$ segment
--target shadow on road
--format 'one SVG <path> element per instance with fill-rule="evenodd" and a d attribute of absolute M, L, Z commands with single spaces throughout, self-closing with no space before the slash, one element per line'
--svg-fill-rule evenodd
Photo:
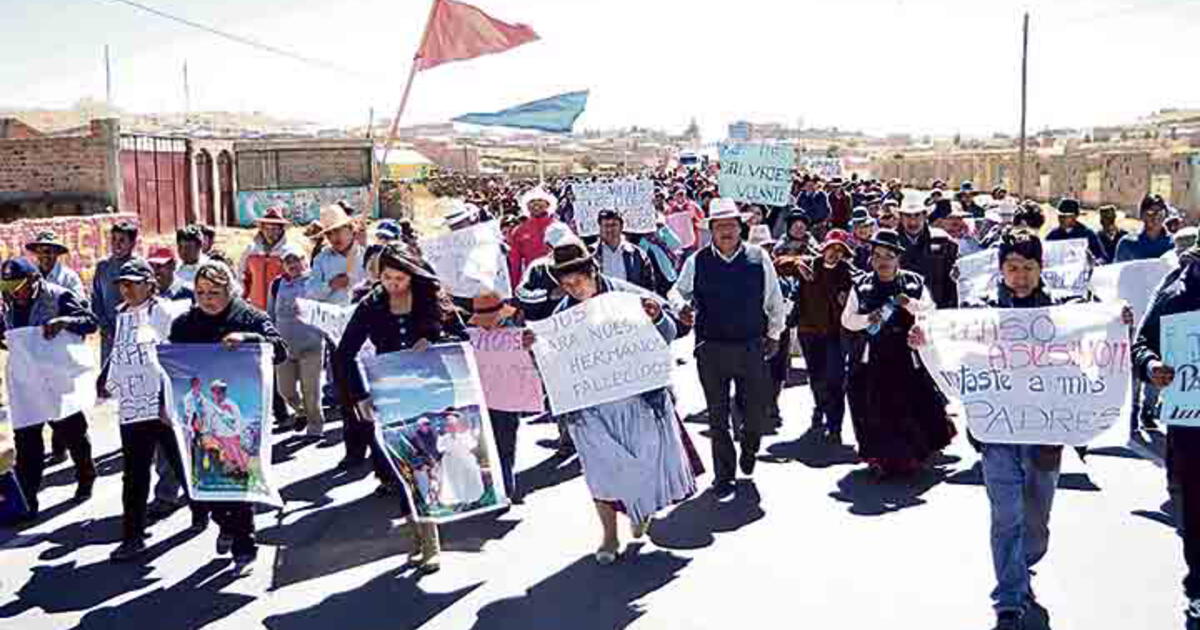
<path fill-rule="evenodd" d="M 516 472 L 516 487 L 521 496 L 525 497 L 539 490 L 559 485 L 580 476 L 582 472 L 581 465 L 578 457 L 574 455 L 564 457 L 555 453 L 533 467 Z"/>
<path fill-rule="evenodd" d="M 453 605 L 481 584 L 477 584 L 447 593 L 433 593 L 422 590 L 416 573 L 406 568 L 387 572 L 374 578 L 361 587 L 345 592 L 332 595 L 314 606 L 293 612 L 266 618 L 263 625 L 272 630 L 321 629 L 332 628 L 338 630 L 377 630 L 381 628 L 418 628 L 445 609 Z"/>
<path fill-rule="evenodd" d="M 809 430 L 797 439 L 789 442 L 778 442 L 770 445 L 767 450 L 767 454 L 759 457 L 760 461 L 775 463 L 798 462 L 810 468 L 825 468 L 842 465 L 852 465 L 860 462 L 854 447 L 842 444 L 834 444 L 825 440 L 816 432 Z"/>
<path fill-rule="evenodd" d="M 17 593 L 15 599 L 0 607 L 0 619 L 9 618 L 32 609 L 40 609 L 49 614 L 92 609 L 126 593 L 147 587 L 158 580 L 147 577 L 152 571 L 151 562 L 171 549 L 194 537 L 195 533 L 184 531 L 150 546 L 137 563 L 117 564 L 104 560 L 90 565 L 78 566 L 74 561 L 53 565 L 33 566 L 33 574 Z"/>
<path fill-rule="evenodd" d="M 64 466 L 55 470 L 51 473 L 44 476 L 41 487 L 43 491 L 49 488 L 76 484 L 76 469 L 69 457 Z M 92 457 L 97 470 L 98 477 L 108 476 L 121 473 L 123 469 L 121 449 L 118 449 L 108 453 Z"/>
<path fill-rule="evenodd" d="M 851 514 L 863 516 L 878 516 L 922 505 L 927 502 L 921 496 L 937 485 L 948 479 L 948 473 L 943 466 L 926 467 L 911 476 L 885 479 L 880 479 L 867 468 L 856 469 L 845 475 L 838 483 L 838 490 L 828 495 L 838 501 L 851 504 L 848 509 Z"/>
<path fill-rule="evenodd" d="M 1090 478 L 1086 473 L 1065 473 L 1060 475 L 1057 486 L 1058 490 L 1069 490 L 1089 492 L 1097 492 L 1101 490 Z M 982 473 L 981 462 L 977 461 L 971 468 L 958 471 L 945 479 L 947 483 L 955 485 L 974 485 L 983 486 L 984 482 Z"/>
<path fill-rule="evenodd" d="M 497 601 L 482 607 L 472 628 L 476 630 L 507 628 L 526 630 L 611 630 L 625 627 L 638 619 L 644 612 L 635 602 L 673 581 L 690 560 L 664 551 L 638 555 L 634 544 L 614 566 L 600 566 L 590 555 L 580 559 L 530 588 L 524 596 Z"/>
<path fill-rule="evenodd" d="M 228 559 L 214 559 L 183 580 L 165 589 L 156 589 L 120 605 L 92 610 L 82 618 L 76 630 L 113 630 L 147 626 L 160 630 L 185 630 L 201 627 L 231 615 L 254 600 L 253 596 L 221 591 L 237 579 L 232 572 L 218 573 L 230 564 Z"/>
<path fill-rule="evenodd" d="M 669 549 L 697 549 L 710 546 L 715 540 L 714 534 L 732 532 L 763 518 L 765 514 L 760 505 L 761 498 L 755 485 L 750 480 L 739 480 L 736 485 L 736 492 L 732 497 L 721 499 L 710 491 L 703 492 L 699 496 L 676 507 L 664 518 L 653 522 L 648 534 L 655 545 Z"/>

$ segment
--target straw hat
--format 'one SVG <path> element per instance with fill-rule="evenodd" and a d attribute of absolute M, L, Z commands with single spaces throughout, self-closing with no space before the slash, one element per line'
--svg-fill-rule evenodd
<path fill-rule="evenodd" d="M 322 228 L 318 235 L 325 235 L 334 230 L 351 224 L 355 220 L 349 216 L 341 205 L 336 203 L 321 207 L 319 222 Z"/>

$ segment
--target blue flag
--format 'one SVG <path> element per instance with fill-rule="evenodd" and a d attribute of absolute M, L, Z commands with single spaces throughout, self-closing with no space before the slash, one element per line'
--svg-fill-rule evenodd
<path fill-rule="evenodd" d="M 487 126 L 497 126 L 539 130 L 549 132 L 570 132 L 576 119 L 581 115 L 585 108 L 589 91 L 578 91 L 559 95 L 491 113 L 470 113 L 451 119 L 456 122 Z"/>

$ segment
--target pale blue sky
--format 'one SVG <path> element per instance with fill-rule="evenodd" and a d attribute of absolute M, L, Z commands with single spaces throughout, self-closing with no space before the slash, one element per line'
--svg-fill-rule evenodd
<path fill-rule="evenodd" d="M 724 124 L 739 118 L 861 129 L 973 134 L 1017 130 L 1020 12 L 1032 9 L 1030 126 L 1082 126 L 1127 121 L 1163 106 L 1200 106 L 1200 82 L 1192 77 L 1200 59 L 1194 44 L 1200 32 L 1200 0 L 1060 0 L 1036 2 L 1013 0 L 838 0 L 834 2 L 650 0 L 479 0 L 475 3 L 500 19 L 532 25 L 543 40 L 502 55 L 444 66 L 419 74 L 405 122 L 428 122 L 470 111 L 487 111 L 573 89 L 592 89 L 590 105 L 577 129 L 639 124 L 680 130 L 694 114 L 710 140 L 724 133 Z M 361 77 L 325 70 L 225 41 L 108 0 L 0 0 L 5 29 L 0 45 L 0 106 L 65 106 L 84 96 L 103 98 L 102 45 L 112 45 L 116 105 L 136 111 L 183 110 L 181 65 L 189 61 L 193 109 L 256 110 L 336 124 L 363 123 L 372 104 L 380 117 L 394 109 L 430 0 L 144 0 L 157 8 L 361 72 Z"/>

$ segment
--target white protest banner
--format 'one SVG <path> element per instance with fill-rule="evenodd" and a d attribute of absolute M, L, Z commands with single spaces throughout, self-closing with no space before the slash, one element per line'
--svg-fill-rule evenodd
<path fill-rule="evenodd" d="M 1139 322 L 1147 310 L 1154 290 L 1172 268 L 1168 262 L 1158 258 L 1154 258 L 1099 266 L 1093 269 L 1090 280 L 1092 291 L 1098 299 L 1105 302 L 1123 300 L 1129 303 L 1134 313 L 1135 322 Z"/>
<path fill-rule="evenodd" d="M 431 264 L 447 292 L 456 297 L 472 298 L 484 291 L 493 291 L 506 299 L 512 296 L 507 260 L 501 246 L 503 240 L 498 221 L 491 221 L 422 240 L 420 244 L 422 256 Z"/>
<path fill-rule="evenodd" d="M 672 363 L 669 348 L 643 310 L 640 296 L 631 293 L 608 292 L 540 321 L 527 323 L 538 339 L 532 348 L 548 394 L 552 412 L 557 415 L 621 399 L 670 385 Z"/>
<path fill-rule="evenodd" d="M 1085 445 L 1122 420 L 1122 406 L 1130 386 L 1130 342 L 1121 319 L 1121 304 L 1084 303 L 1041 308 L 938 310 L 927 315 L 922 324 L 927 340 L 920 353 L 940 389 L 950 400 L 977 440 L 989 443 Z"/>
<path fill-rule="evenodd" d="M 792 146 L 760 143 L 721 143 L 719 147 L 719 161 L 720 171 L 718 180 L 720 196 L 743 202 L 764 204 L 771 206 L 786 206 L 791 204 L 792 172 L 795 162 L 795 152 Z"/>
<path fill-rule="evenodd" d="M 1161 418 L 1170 425 L 1194 427 L 1200 427 L 1200 311 L 1165 316 L 1160 319 L 1160 344 L 1164 364 L 1175 368 L 1175 377 L 1170 386 L 1162 391 L 1162 403 Z"/>
<path fill-rule="evenodd" d="M 1042 280 L 1045 286 L 1071 295 L 1082 296 L 1087 292 L 1090 267 L 1086 238 L 1043 242 Z M 983 300 L 994 294 L 1000 280 L 1000 272 L 997 247 L 958 258 L 958 291 L 960 304 Z"/>
<path fill-rule="evenodd" d="M 696 232 L 692 215 L 686 212 L 679 212 L 670 214 L 665 217 L 666 223 L 672 232 L 678 239 L 680 243 L 680 249 L 685 249 L 691 247 L 696 242 Z"/>
<path fill-rule="evenodd" d="M 653 204 L 653 185 L 649 180 L 637 179 L 597 183 L 577 183 L 572 185 L 574 216 L 576 231 L 581 236 L 594 236 L 599 232 L 597 217 L 600 211 L 607 209 L 616 210 L 623 218 L 625 231 L 638 234 L 654 232 L 656 228 L 656 211 Z"/>
<path fill-rule="evenodd" d="M 319 330 L 335 345 L 339 343 L 346 327 L 357 305 L 343 305 L 331 304 L 303 298 L 299 298 L 295 300 L 297 311 L 297 318 L 303 323 Z M 359 353 L 359 359 L 375 355 L 373 343 L 368 339 Z"/>
<path fill-rule="evenodd" d="M 799 169 L 808 173 L 818 175 L 825 179 L 841 176 L 843 173 L 843 166 L 841 158 L 823 156 L 805 155 L 800 155 L 798 165 Z"/>
<path fill-rule="evenodd" d="M 514 412 L 542 413 L 544 409 L 541 378 L 528 351 L 522 345 L 523 329 L 517 328 L 484 329 L 472 327 L 468 331 L 478 369 L 485 402 L 489 409 Z"/>
<path fill-rule="evenodd" d="M 172 401 L 162 397 L 166 376 L 157 359 L 156 345 L 166 342 L 173 321 L 177 313 L 176 302 L 164 301 L 153 303 L 149 306 L 118 312 L 115 334 L 106 377 L 107 388 L 118 400 L 118 419 L 122 424 L 161 418 L 160 405 L 163 401 L 168 409 Z"/>
<path fill-rule="evenodd" d="M 5 330 L 5 339 L 9 352 L 6 368 L 6 377 L 9 411 L 13 427 L 18 429 L 60 419 L 96 406 L 96 368 L 94 355 L 81 336 L 64 330 L 50 340 L 44 339 L 42 326 L 29 326 Z"/>
<path fill-rule="evenodd" d="M 301 322 L 319 330 L 335 344 L 339 343 L 346 326 L 355 309 L 354 305 L 346 306 L 328 303 L 302 298 L 296 299 L 297 317 Z"/>

